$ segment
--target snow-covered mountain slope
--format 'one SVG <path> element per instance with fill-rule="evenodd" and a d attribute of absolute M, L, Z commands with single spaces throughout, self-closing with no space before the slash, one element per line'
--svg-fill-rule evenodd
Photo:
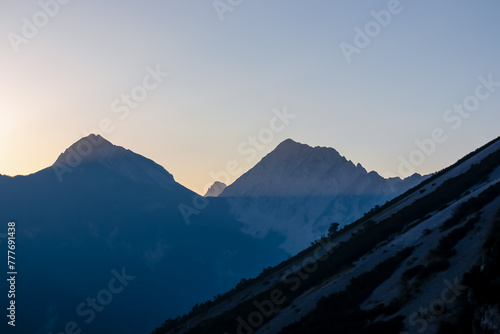
<path fill-rule="evenodd" d="M 325 233 L 332 222 L 337 222 L 342 226 L 357 219 L 374 207 L 382 204 L 416 185 L 427 177 L 416 174 L 404 180 L 397 178 L 385 179 L 375 172 L 367 172 L 360 164 L 356 165 L 342 156 L 334 148 L 312 147 L 287 139 L 265 157 L 254 167 L 225 189 L 220 197 L 228 198 L 233 213 L 237 219 L 245 224 L 245 231 L 257 237 L 264 237 L 271 231 L 275 231 L 287 237 L 282 246 L 287 252 L 294 254 L 308 246 L 310 242 Z"/>
<path fill-rule="evenodd" d="M 352 224 L 326 238 L 321 238 L 313 246 L 274 268 L 269 268 L 257 278 L 241 284 L 230 293 L 203 305 L 182 318 L 167 322 L 154 333 L 160 334 L 199 333 L 326 333 L 497 333 L 500 325 L 500 139 L 497 139 Z"/>

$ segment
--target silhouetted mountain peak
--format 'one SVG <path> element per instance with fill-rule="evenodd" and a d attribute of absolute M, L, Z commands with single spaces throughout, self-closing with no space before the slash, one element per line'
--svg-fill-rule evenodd
<path fill-rule="evenodd" d="M 336 149 L 325 147 L 313 147 L 287 139 L 281 143 L 271 152 L 267 155 L 253 168 L 237 180 L 224 191 L 222 196 L 300 196 L 336 194 L 346 191 L 354 193 L 358 191 L 353 183 L 368 173 L 360 164 L 355 165 L 344 157 Z M 375 182 L 384 181 L 381 177 L 377 175 L 370 175 L 370 178 L 376 177 Z"/>
<path fill-rule="evenodd" d="M 498 210 L 500 206 L 500 138 L 461 159 L 455 164 L 434 175 L 411 190 L 379 207 L 375 207 L 362 218 L 338 230 L 338 220 L 332 216 L 326 219 L 330 228 L 327 236 L 321 235 L 311 246 L 273 268 L 268 268 L 258 277 L 238 285 L 228 293 L 213 301 L 196 305 L 189 314 L 166 321 L 155 333 L 181 333 L 186 327 L 195 333 L 220 332 L 232 333 L 248 327 L 247 333 L 402 333 L 417 332 L 415 318 L 427 327 L 430 315 L 423 311 L 422 305 L 445 304 L 445 295 L 462 295 L 459 305 L 441 306 L 447 313 L 446 319 L 435 318 L 434 333 L 457 333 L 462 328 L 472 328 L 474 333 L 497 333 L 500 306 L 496 282 L 500 279 L 498 268 L 500 249 Z M 296 201 L 291 208 L 298 211 L 294 222 L 293 209 L 280 216 L 273 214 L 281 200 L 263 199 L 260 216 L 247 199 L 233 199 L 242 206 L 238 213 L 247 225 L 254 224 L 261 230 L 272 224 L 270 230 L 296 233 L 295 243 L 310 232 L 303 227 L 329 214 L 328 203 L 319 204 L 319 216 L 301 210 L 308 204 L 307 200 Z M 253 326 L 253 314 L 266 309 L 254 301 L 256 296 L 269 296 L 276 292 L 277 285 L 287 298 L 287 304 L 281 308 L 270 302 L 273 309 L 269 318 Z M 356 199 L 355 204 L 349 207 L 345 197 L 332 205 L 335 210 L 351 211 L 360 205 L 362 198 Z M 308 257 L 314 264 L 314 270 L 309 270 Z M 321 198 L 313 198 L 312 203 L 322 203 Z M 409 179 L 422 178 L 417 173 Z M 257 311 L 250 314 L 252 304 Z M 233 319 L 238 315 L 238 325 Z M 318 253 L 325 256 L 320 260 Z M 401 182 L 400 177 L 392 179 Z"/>
<path fill-rule="evenodd" d="M 72 145 L 61 154 L 55 162 L 54 167 L 59 168 L 65 168 L 71 170 L 75 169 L 87 163 L 98 163 L 120 174 L 140 183 L 144 183 L 155 184 L 169 188 L 176 183 L 172 175 L 161 166 L 151 160 L 122 147 L 113 144 L 99 135 L 92 134 L 79 140 Z"/>
<path fill-rule="evenodd" d="M 91 134 L 86 137 L 80 139 L 68 148 L 60 155 L 56 161 L 56 164 L 64 163 L 69 165 L 96 160 L 115 155 L 123 152 L 124 148 L 114 145 L 99 135 Z"/>
<path fill-rule="evenodd" d="M 280 143 L 271 154 L 286 153 L 291 153 L 300 151 L 301 152 L 308 151 L 313 152 L 317 154 L 330 154 L 334 156 L 340 156 L 339 152 L 332 148 L 328 147 L 321 147 L 319 146 L 313 147 L 309 145 L 297 142 L 289 138 Z"/>
<path fill-rule="evenodd" d="M 276 150 L 284 149 L 288 149 L 295 148 L 302 146 L 307 146 L 309 145 L 302 144 L 293 140 L 289 138 L 280 143 L 276 148 Z"/>

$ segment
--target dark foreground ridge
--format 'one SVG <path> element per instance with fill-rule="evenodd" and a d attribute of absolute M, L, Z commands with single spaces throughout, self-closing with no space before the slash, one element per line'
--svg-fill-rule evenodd
<path fill-rule="evenodd" d="M 414 333 L 426 331 L 437 333 L 493 333 L 500 323 L 500 137 L 424 181 L 424 182 L 384 205 L 371 211 L 359 220 L 339 231 L 333 226 L 328 237 L 321 238 L 303 252 L 273 268 L 268 268 L 256 279 L 244 280 L 228 293 L 196 306 L 185 316 L 168 320 L 152 333 L 191 333 Z"/>

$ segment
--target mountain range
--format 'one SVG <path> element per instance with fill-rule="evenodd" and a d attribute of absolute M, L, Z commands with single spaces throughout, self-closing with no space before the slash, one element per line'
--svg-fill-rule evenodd
<path fill-rule="evenodd" d="M 244 281 L 227 293 L 215 299 L 198 305 L 182 317 L 168 319 L 154 331 L 155 334 L 256 333 L 261 334 L 322 333 L 431 333 L 444 334 L 451 333 L 484 334 L 499 333 L 500 329 L 500 137 L 433 175 L 418 185 L 370 212 L 360 219 L 340 229 L 333 223 L 328 235 L 318 239 L 308 248 L 277 266 L 268 268 L 258 277 Z"/>
<path fill-rule="evenodd" d="M 367 172 L 360 164 L 356 165 L 331 148 L 313 147 L 288 139 L 280 144 L 251 169 L 229 186 L 217 183 L 202 197 L 176 182 L 173 175 L 152 160 L 119 146 L 114 145 L 99 135 L 89 135 L 73 144 L 58 157 L 52 166 L 30 175 L 11 177 L 0 175 L 0 221 L 15 221 L 17 226 L 17 258 L 23 270 L 18 279 L 17 301 L 21 306 L 17 312 L 19 321 L 14 333 L 62 333 L 69 327 L 95 333 L 134 333 L 151 331 L 166 318 L 181 315 L 208 298 L 218 300 L 218 296 L 236 286 L 240 288 L 247 285 L 246 278 L 268 273 L 270 266 L 277 265 L 292 255 L 302 254 L 310 243 L 327 234 L 332 222 L 336 222 L 347 239 L 347 223 L 362 217 L 372 217 L 383 204 L 423 181 L 428 182 L 428 176 L 414 175 L 406 179 L 394 178 L 386 179 L 374 172 Z M 7 281 L 2 281 L 0 288 L 8 292 Z M 118 289 L 111 282 L 123 283 L 123 289 Z M 0 237 L 0 248 L 7 244 Z M 261 282 L 263 288 L 270 283 Z"/>
<path fill-rule="evenodd" d="M 225 189 L 220 196 L 227 197 L 247 197 L 312 196 L 363 195 L 390 195 L 412 187 L 422 181 L 421 175 L 416 174 L 411 177 L 411 185 L 407 185 L 404 180 L 397 178 L 385 179 L 373 171 L 369 173 L 360 163 L 356 165 L 342 156 L 334 148 L 320 147 L 314 147 L 287 139 L 281 143 L 270 153 L 266 156 L 254 167 Z"/>
<path fill-rule="evenodd" d="M 285 236 L 286 240 L 281 246 L 288 252 L 294 254 L 302 250 L 309 245 L 310 241 L 316 239 L 327 232 L 328 226 L 333 222 L 337 222 L 341 227 L 361 217 L 376 205 L 380 205 L 420 183 L 427 177 L 416 174 L 403 180 L 399 177 L 386 179 L 374 171 L 369 172 L 360 164 L 356 165 L 342 156 L 334 148 L 314 147 L 287 139 L 278 146 L 251 169 L 226 188 L 219 196 L 228 199 L 231 206 L 231 211 L 245 226 L 246 231 L 258 237 L 266 236 L 268 232 L 275 231 Z"/>
<path fill-rule="evenodd" d="M 195 303 L 228 290 L 242 278 L 257 274 L 266 266 L 278 263 L 288 255 L 276 246 L 283 240 L 278 235 L 271 235 L 266 239 L 256 239 L 242 232 L 243 225 L 231 217 L 225 201 L 213 201 L 197 215 L 191 217 L 189 226 L 184 220 L 178 206 L 190 204 L 203 198 L 176 182 L 172 175 L 153 161 L 109 142 L 100 136 L 91 135 L 78 141 L 59 156 L 54 165 L 28 176 L 0 177 L 0 222 L 16 221 L 16 257 L 19 269 L 16 298 L 18 304 L 16 328 L 9 328 L 8 332 L 48 334 L 64 332 L 66 324 L 74 322 L 83 332 L 100 333 L 136 333 L 149 331 L 168 314 L 175 315 L 189 310 Z M 111 279 L 122 272 L 135 278 L 120 293 L 112 296 L 113 302 L 108 304 L 107 296 L 98 293 L 106 290 Z M 96 310 L 89 306 L 87 298 L 98 300 Z M 2 280 L 0 287 L 1 291 L 8 291 L 7 280 Z M 0 239 L 0 248 L 7 253 L 6 240 Z"/>

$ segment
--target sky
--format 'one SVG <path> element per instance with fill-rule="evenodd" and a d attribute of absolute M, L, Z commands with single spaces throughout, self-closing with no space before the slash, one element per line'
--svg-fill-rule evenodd
<path fill-rule="evenodd" d="M 440 170 L 499 135 L 500 77 L 500 3 L 492 0 L 470 1 L 401 0 L 379 1 L 218 0 L 214 1 L 175 0 L 151 1 L 3 0 L 0 4 L 0 100 L 0 175 L 23 175 L 36 172 L 51 165 L 66 148 L 89 133 L 98 133 L 113 143 L 150 158 L 166 168 L 178 182 L 201 194 L 217 179 L 231 183 L 287 138 L 314 146 L 332 147 L 352 161 L 386 176 L 407 176 L 415 172 L 426 174 Z"/>

